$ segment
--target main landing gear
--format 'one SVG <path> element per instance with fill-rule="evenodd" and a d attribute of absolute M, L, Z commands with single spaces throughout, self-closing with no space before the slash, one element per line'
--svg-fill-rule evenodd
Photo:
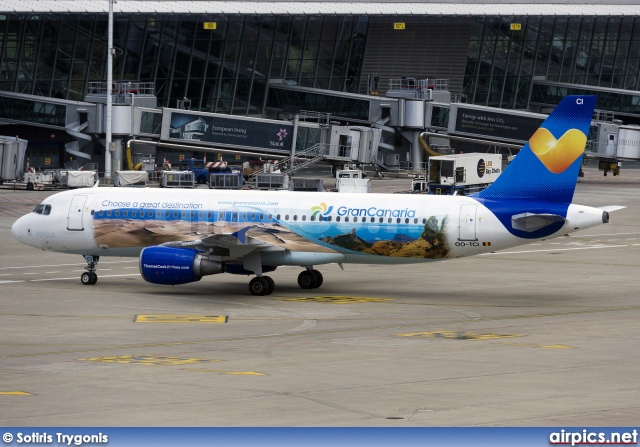
<path fill-rule="evenodd" d="M 249 286 L 250 293 L 253 295 L 258 296 L 270 295 L 275 290 L 275 284 L 272 278 L 268 276 L 263 276 L 259 277 L 255 277 L 250 281 Z"/>
<path fill-rule="evenodd" d="M 99 256 L 83 255 L 87 263 L 87 267 L 85 267 L 86 272 L 82 273 L 80 278 L 83 285 L 93 285 L 97 283 L 98 277 L 95 272 L 96 268 L 96 264 L 97 264 L 99 260 Z"/>
<path fill-rule="evenodd" d="M 273 279 L 268 276 L 257 276 L 250 281 L 249 286 L 250 293 L 255 296 L 260 296 L 269 295 L 274 292 L 275 286 Z M 312 289 L 320 287 L 323 282 L 323 276 L 320 272 L 309 267 L 298 275 L 298 285 L 303 289 Z"/>
<path fill-rule="evenodd" d="M 311 269 L 313 268 L 309 268 L 299 274 L 298 279 L 298 285 L 303 289 L 312 289 L 317 288 L 321 286 L 323 282 L 323 277 L 321 273 L 317 270 Z"/>

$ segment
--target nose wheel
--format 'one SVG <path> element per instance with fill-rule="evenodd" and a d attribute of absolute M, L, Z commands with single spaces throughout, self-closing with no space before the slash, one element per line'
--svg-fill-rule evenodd
<path fill-rule="evenodd" d="M 84 257 L 87 263 L 87 267 L 85 267 L 86 272 L 82 273 L 80 278 L 83 285 L 92 285 L 97 284 L 98 276 L 95 272 L 96 268 L 96 264 L 97 264 L 99 260 L 99 256 L 84 255 Z"/>

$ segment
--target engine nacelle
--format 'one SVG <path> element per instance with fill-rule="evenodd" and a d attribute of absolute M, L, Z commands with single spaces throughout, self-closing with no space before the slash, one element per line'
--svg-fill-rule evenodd
<path fill-rule="evenodd" d="M 224 272 L 224 265 L 219 262 L 207 259 L 205 254 L 196 250 L 169 247 L 159 246 L 151 246 L 143 249 L 140 254 L 139 263 L 140 272 L 144 280 L 151 283 L 169 285 L 183 284 L 198 281 L 204 276 L 209 275 L 216 274 Z"/>

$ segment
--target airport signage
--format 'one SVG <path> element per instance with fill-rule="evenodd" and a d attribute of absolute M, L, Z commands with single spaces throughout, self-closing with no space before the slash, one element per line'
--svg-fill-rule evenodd
<path fill-rule="evenodd" d="M 168 140 L 197 141 L 219 145 L 245 148 L 276 149 L 290 152 L 292 146 L 293 128 L 291 123 L 283 121 L 233 118 L 229 118 L 218 115 L 204 115 L 195 113 L 171 112 L 168 136 Z"/>
<path fill-rule="evenodd" d="M 203 25 L 203 29 L 212 30 L 218 29 L 217 28 L 217 22 L 204 22 Z"/>
<path fill-rule="evenodd" d="M 520 31 L 522 28 L 522 24 L 520 23 L 511 23 L 510 26 L 510 30 L 515 31 Z"/>
<path fill-rule="evenodd" d="M 394 24 L 394 30 L 404 30 L 405 28 L 405 23 L 403 22 L 397 22 L 395 23 Z"/>
<path fill-rule="evenodd" d="M 487 137 L 498 140 L 508 140 L 526 143 L 545 119 L 541 117 L 520 115 L 513 113 L 509 113 L 493 112 L 482 109 L 459 106 L 455 116 L 456 117 L 452 133 L 463 134 L 472 136 Z"/>

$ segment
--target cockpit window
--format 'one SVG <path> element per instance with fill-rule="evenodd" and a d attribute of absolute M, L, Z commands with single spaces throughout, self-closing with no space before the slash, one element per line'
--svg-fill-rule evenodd
<path fill-rule="evenodd" d="M 51 211 L 51 205 L 49 205 L 39 204 L 33 211 L 34 213 L 39 214 L 45 215 L 49 215 Z"/>

